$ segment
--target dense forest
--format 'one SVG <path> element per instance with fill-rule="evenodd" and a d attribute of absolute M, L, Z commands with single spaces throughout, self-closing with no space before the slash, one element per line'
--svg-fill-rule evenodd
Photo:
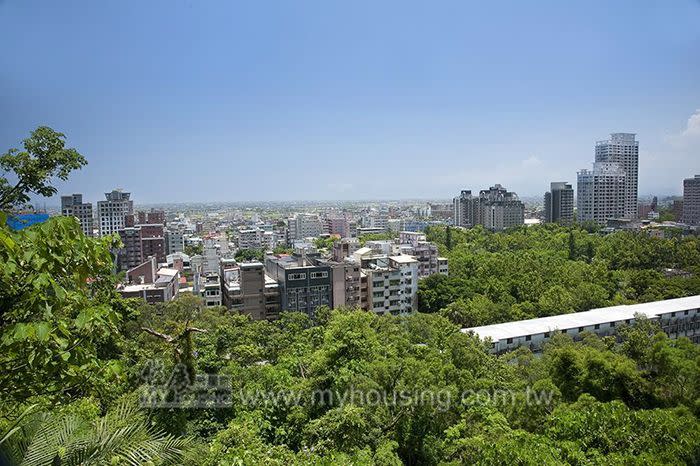
<path fill-rule="evenodd" d="M 482 464 L 486 465 L 697 464 L 700 460 L 700 349 L 686 339 L 670 340 L 651 322 L 640 319 L 636 326 L 619 328 L 619 339 L 589 336 L 575 343 L 566 335 L 556 335 L 539 356 L 522 349 L 500 356 L 489 355 L 483 342 L 460 331 L 460 326 L 581 310 L 607 304 L 649 300 L 698 293 L 697 275 L 700 255 L 697 239 L 654 239 L 626 232 L 603 236 L 580 228 L 534 227 L 493 234 L 478 230 L 432 229 L 429 234 L 450 258 L 451 276 L 428 278 L 420 286 L 422 313 L 404 317 L 380 316 L 354 309 L 320 309 L 314 323 L 305 314 L 283 313 L 277 322 L 254 321 L 220 307 L 204 308 L 199 298 L 184 294 L 171 303 L 156 306 L 118 296 L 111 252 L 118 239 L 84 237 L 76 218 L 60 217 L 14 232 L 6 226 L 6 213 L 0 213 L 0 464 L 47 465 L 185 464 L 190 465 L 393 465 Z M 63 146 L 63 136 L 46 129 L 32 135 L 23 152 L 12 152 L 0 157 L 0 166 L 20 175 L 15 186 L 0 178 L 0 212 L 25 202 L 30 192 L 52 193 L 46 179 L 67 174 L 83 161 Z M 665 268 L 679 269 L 687 273 L 667 278 Z"/>
<path fill-rule="evenodd" d="M 440 252 L 449 258 L 450 276 L 435 275 L 422 280 L 419 287 L 419 311 L 432 313 L 439 312 L 461 326 L 468 327 L 582 311 L 601 307 L 659 300 L 700 294 L 700 237 L 684 237 L 669 229 L 666 238 L 653 237 L 643 232 L 618 232 L 602 235 L 595 228 L 569 227 L 548 224 L 514 229 L 501 233 L 488 232 L 479 227 L 467 230 L 448 227 L 431 227 L 427 233 L 428 239 L 439 244 Z"/>
<path fill-rule="evenodd" d="M 198 298 L 184 295 L 172 303 L 156 306 L 121 299 L 115 291 L 109 240 L 84 237 L 75 218 L 55 218 L 16 233 L 0 228 L 0 303 L 2 307 L 0 439 L 3 451 L 30 464 L 163 464 L 492 464 L 689 464 L 700 459 L 700 370 L 700 350 L 687 340 L 669 340 L 649 321 L 621 331 L 621 341 L 590 336 L 577 344 L 564 335 L 557 336 L 538 357 L 523 349 L 500 357 L 488 355 L 483 344 L 440 314 L 420 314 L 399 318 L 346 309 L 320 311 L 317 323 L 297 313 L 284 313 L 278 322 L 256 322 L 221 308 L 202 308 Z M 547 281 L 570 281 L 576 272 L 591 287 L 602 287 L 600 302 L 625 293 L 626 300 L 664 293 L 665 280 L 676 280 L 676 294 L 690 289 L 693 279 L 665 279 L 650 268 L 669 264 L 655 248 L 668 247 L 670 255 L 696 244 L 689 240 L 654 241 L 644 255 L 646 271 L 611 267 L 608 260 L 636 261 L 621 246 L 644 248 L 648 240 L 633 236 L 582 237 L 595 242 L 593 260 L 585 258 L 571 261 L 564 253 L 547 252 L 547 235 L 559 236 L 565 252 L 568 235 L 565 231 L 541 229 L 495 234 L 465 233 L 485 238 L 480 250 L 459 238 L 452 254 L 455 285 L 477 290 L 498 309 L 511 293 L 527 292 L 513 287 L 520 274 L 529 273 L 528 283 L 543 283 L 537 292 L 547 293 Z M 486 270 L 504 270 L 487 286 L 469 281 L 471 255 L 497 256 L 483 263 Z M 513 258 L 506 266 L 495 265 L 522 250 L 536 258 L 529 267 Z M 651 277 L 642 289 L 623 281 L 643 272 Z M 689 267 L 690 252 L 675 256 L 679 267 Z M 557 267 L 552 278 L 538 276 L 543 267 Z M 615 282 L 611 290 L 595 272 Z M 225 383 L 215 382 L 204 374 L 218 374 Z M 510 290 L 499 296 L 488 294 L 491 289 Z M 541 299 L 531 308 L 540 311 Z"/>

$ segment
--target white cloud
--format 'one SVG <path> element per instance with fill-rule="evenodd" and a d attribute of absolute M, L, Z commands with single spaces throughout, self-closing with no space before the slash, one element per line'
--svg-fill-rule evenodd
<path fill-rule="evenodd" d="M 685 128 L 676 130 L 672 133 L 661 138 L 656 144 L 652 143 L 640 151 L 639 194 L 680 194 L 682 187 L 682 180 L 700 172 L 700 112 L 699 108 L 688 118 Z"/>
<path fill-rule="evenodd" d="M 538 157 L 533 155 L 522 161 L 521 163 L 523 167 L 536 167 L 542 165 L 542 161 Z"/>
<path fill-rule="evenodd" d="M 681 137 L 695 137 L 700 136 L 700 109 L 697 109 L 695 113 L 688 118 L 687 126 L 681 135 Z"/>
<path fill-rule="evenodd" d="M 694 147 L 700 149 L 700 109 L 697 109 L 688 119 L 685 129 L 678 134 L 674 134 L 667 138 L 667 142 L 676 148 L 681 149 L 686 149 L 690 147 Z"/>

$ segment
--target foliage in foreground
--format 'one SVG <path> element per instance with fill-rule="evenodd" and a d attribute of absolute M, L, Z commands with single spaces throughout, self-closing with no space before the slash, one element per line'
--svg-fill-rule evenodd
<path fill-rule="evenodd" d="M 24 466 L 58 465 L 67 466 L 113 464 L 122 464 L 135 466 L 143 464 L 180 464 L 189 445 L 189 440 L 178 438 L 158 430 L 150 424 L 144 413 L 135 408 L 133 402 L 123 401 L 116 405 L 114 409 L 102 417 L 96 415 L 97 408 L 88 402 L 77 403 L 60 412 L 31 414 L 27 413 L 19 419 L 6 435 L 0 441 L 0 458 L 7 462 Z"/>
<path fill-rule="evenodd" d="M 321 310 L 313 326 L 306 315 L 285 312 L 278 322 L 256 322 L 221 308 L 203 308 L 199 299 L 184 295 L 173 303 L 155 306 L 119 299 L 114 290 L 109 240 L 85 239 L 74 219 L 53 219 L 17 233 L 0 226 L 0 447 L 30 463 L 30 458 L 60 459 L 60 464 L 105 464 L 163 464 L 379 464 L 692 464 L 700 461 L 700 349 L 686 339 L 669 340 L 654 324 L 643 320 L 633 328 L 620 328 L 620 341 L 588 335 L 580 343 L 558 334 L 539 357 L 523 349 L 498 357 L 488 354 L 483 344 L 439 314 L 422 314 L 401 318 L 349 310 Z M 230 377 L 231 402 L 218 407 L 185 403 L 179 408 L 136 406 L 153 361 L 162 365 L 162 377 L 148 380 L 165 387 L 167 397 L 199 375 L 216 374 Z M 601 244 L 591 261 L 562 257 L 551 262 L 571 265 L 584 283 L 592 269 L 629 278 L 641 269 L 612 267 L 613 259 L 626 250 L 616 243 L 607 253 Z M 494 267 L 483 250 L 485 262 L 463 270 L 458 258 L 451 266 L 459 286 L 482 287 L 468 276 L 480 267 Z M 693 269 L 691 244 L 681 239 L 668 252 L 679 267 Z M 508 254 L 509 247 L 527 249 L 528 233 L 506 234 L 492 254 Z M 169 341 L 143 331 L 143 327 L 167 335 L 180 335 L 194 327 L 205 331 Z M 43 415 L 20 416 L 30 406 Z M 497 277 L 487 289 L 504 289 Z M 455 231 L 456 252 L 465 247 Z M 657 266 L 655 253 L 643 259 Z M 615 282 L 623 291 L 637 288 Z M 176 376 L 183 366 L 189 372 L 181 377 Z M 658 284 L 637 289 L 645 293 Z M 628 266 L 641 259 L 628 257 Z M 521 287 L 506 294 L 526 292 Z"/>

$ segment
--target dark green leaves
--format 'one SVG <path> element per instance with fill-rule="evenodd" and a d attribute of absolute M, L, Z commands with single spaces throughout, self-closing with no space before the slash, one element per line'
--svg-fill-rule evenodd
<path fill-rule="evenodd" d="M 31 194 L 36 194 L 46 197 L 56 194 L 57 190 L 51 183 L 54 178 L 66 180 L 71 172 L 78 169 L 87 164 L 87 160 L 74 149 L 65 147 L 65 135 L 55 131 L 48 127 L 40 126 L 31 133 L 30 137 L 24 140 L 24 151 L 12 149 L 0 156 L 0 168 L 7 174 L 0 177 L 0 210 L 5 211 L 21 207 L 29 201 Z"/>

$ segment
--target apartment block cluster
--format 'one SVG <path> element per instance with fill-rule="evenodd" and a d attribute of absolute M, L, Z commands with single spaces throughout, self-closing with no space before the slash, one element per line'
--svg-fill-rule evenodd
<path fill-rule="evenodd" d="M 518 197 L 516 193 L 507 191 L 503 186 L 497 184 L 486 190 L 481 190 L 477 196 L 472 194 L 471 190 L 463 190 L 453 201 L 454 226 L 469 228 L 480 225 L 489 230 L 498 231 L 524 224 L 525 210 L 524 204 Z"/>
<path fill-rule="evenodd" d="M 77 216 L 85 233 L 91 235 L 118 234 L 124 246 L 115 252 L 116 267 L 126 272 L 126 279 L 119 289 L 125 297 L 140 297 L 151 303 L 170 301 L 184 289 L 202 297 L 206 306 L 223 306 L 258 319 L 275 320 L 284 311 L 303 312 L 313 318 L 319 306 L 359 308 L 379 314 L 406 315 L 417 310 L 418 280 L 434 274 L 448 275 L 448 259 L 439 256 L 437 245 L 427 241 L 421 230 L 432 224 L 446 224 L 450 219 L 450 206 L 439 204 L 426 204 L 409 208 L 391 206 L 369 207 L 356 211 L 301 212 L 281 219 L 272 217 L 264 220 L 257 213 L 245 218 L 237 217 L 226 220 L 213 218 L 194 223 L 185 218 L 168 216 L 162 210 L 136 211 L 130 193 L 115 189 L 97 203 L 97 216 L 93 219 L 92 206 L 78 194 L 62 197 L 62 214 Z M 358 236 L 370 233 L 391 233 L 394 239 L 361 242 Z M 258 250 L 260 260 L 245 259 L 236 253 Z M 327 247 L 318 249 L 316 238 L 325 238 Z M 198 251 L 191 255 L 185 253 L 185 244 Z"/>
<path fill-rule="evenodd" d="M 566 181 L 552 182 L 548 191 L 544 194 L 543 211 L 534 212 L 542 222 L 569 225 L 575 221 L 596 223 L 612 230 L 616 228 L 642 228 L 659 224 L 649 224 L 648 220 L 659 220 L 659 214 L 656 199 L 650 205 L 638 201 L 639 144 L 634 133 L 612 133 L 608 139 L 596 142 L 594 150 L 595 158 L 592 168 L 578 171 L 576 189 Z M 498 184 L 486 190 L 481 190 L 477 196 L 470 190 L 464 190 L 452 201 L 452 225 L 468 228 L 480 225 L 489 230 L 498 231 L 524 224 L 525 208 L 517 195 Z M 682 227 L 691 233 L 700 223 L 700 175 L 683 180 L 683 199 L 673 201 L 672 211 L 676 221 L 666 223 L 675 228 Z"/>
<path fill-rule="evenodd" d="M 571 185 L 565 182 L 552 182 L 550 191 L 546 192 L 544 198 L 544 221 L 568 224 L 574 221 L 574 205 L 576 205 L 577 222 L 592 222 L 613 228 L 619 226 L 639 226 L 642 222 L 659 219 L 658 202 L 655 197 L 650 204 L 640 203 L 638 199 L 639 155 L 639 144 L 634 133 L 612 133 L 608 139 L 596 142 L 594 151 L 595 157 L 592 169 L 581 169 L 577 175 L 576 203 L 574 203 L 574 191 Z M 672 212 L 679 222 L 672 222 L 674 227 L 682 226 L 693 227 L 700 225 L 700 175 L 683 180 L 683 199 L 674 201 Z"/>
<path fill-rule="evenodd" d="M 249 315 L 254 319 L 276 319 L 282 311 L 302 312 L 314 318 L 319 306 L 359 308 L 379 314 L 404 315 L 417 311 L 417 292 L 419 279 L 436 273 L 449 274 L 447 259 L 439 257 L 435 244 L 426 241 L 422 233 L 402 231 L 397 240 L 368 241 L 362 247 L 358 238 L 335 236 L 332 251 L 319 251 L 307 236 L 304 241 L 295 241 L 291 253 L 265 253 L 263 261 L 238 262 L 232 258 L 220 259 L 220 269 L 222 305 Z"/>
<path fill-rule="evenodd" d="M 181 282 L 182 260 L 174 262 L 180 265 L 179 269 L 167 266 L 169 257 L 174 254 L 183 253 L 187 232 L 181 223 L 174 222 L 167 226 L 164 210 L 135 211 L 130 193 L 117 189 L 105 194 L 105 199 L 97 202 L 96 217 L 91 203 L 84 202 L 82 194 L 74 194 L 61 197 L 61 215 L 74 216 L 79 220 L 83 232 L 89 236 L 103 236 L 117 234 L 124 245 L 114 252 L 116 269 L 126 272 L 126 280 L 120 287 L 120 292 L 126 297 L 140 297 L 151 303 L 169 301 L 177 296 Z"/>

